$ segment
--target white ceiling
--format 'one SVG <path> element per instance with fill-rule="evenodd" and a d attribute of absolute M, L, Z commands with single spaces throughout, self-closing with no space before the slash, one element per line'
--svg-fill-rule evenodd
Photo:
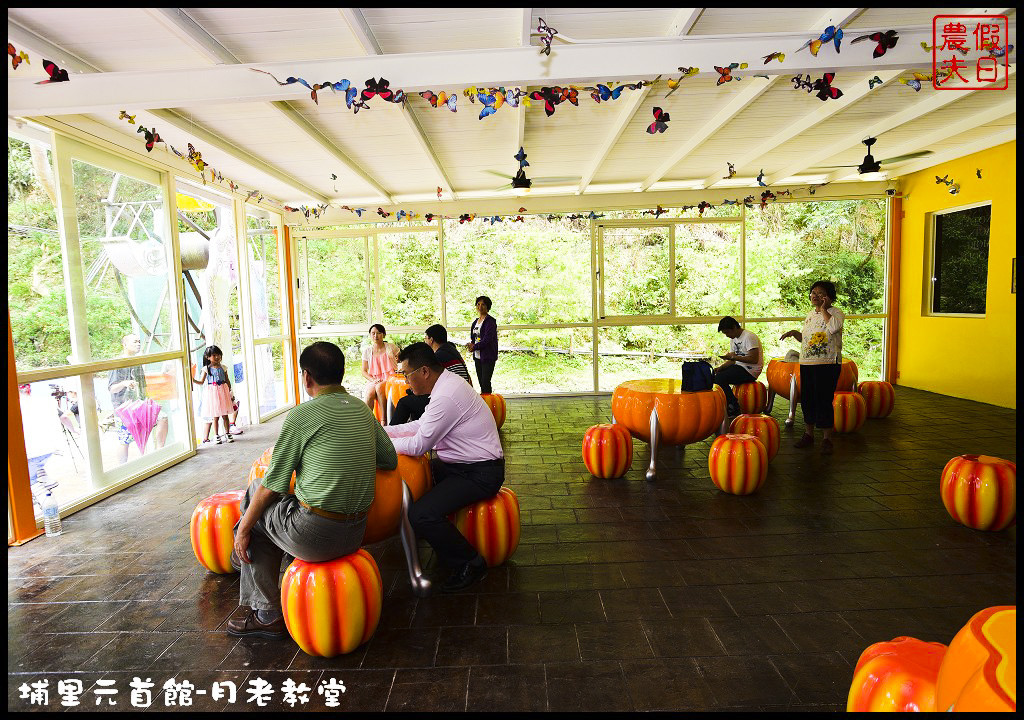
<path fill-rule="evenodd" d="M 321 91 L 318 106 L 301 85 L 289 85 L 286 103 L 239 101 L 226 89 L 222 101 L 172 108 L 150 102 L 146 111 L 131 106 L 132 91 L 125 90 L 127 108 L 181 151 L 192 141 L 208 163 L 245 189 L 254 188 L 284 204 L 315 203 L 385 205 L 429 199 L 443 186 L 446 199 L 484 197 L 504 182 L 485 170 L 513 173 L 520 136 L 529 156 L 529 177 L 580 176 L 590 181 L 565 184 L 562 195 L 605 192 L 604 185 L 631 191 L 642 183 L 692 182 L 696 187 L 726 173 L 726 162 L 749 158 L 735 169 L 748 188 L 761 169 L 767 177 L 796 168 L 794 175 L 774 178 L 779 184 L 818 182 L 836 166 L 858 164 L 865 153 L 859 141 L 877 126 L 876 159 L 930 149 L 937 161 L 964 149 L 998 144 L 1015 135 L 1015 75 L 1006 91 L 945 93 L 926 86 L 918 93 L 894 80 L 853 100 L 828 101 L 834 112 L 790 138 L 755 153 L 766 141 L 823 109 L 820 99 L 794 89 L 790 79 L 795 53 L 787 49 L 787 63 L 763 65 L 760 58 L 734 58 L 752 64 L 745 81 L 715 85 L 714 76 L 689 77 L 669 98 L 664 81 L 648 91 L 624 91 L 618 101 L 597 103 L 581 90 L 578 108 L 563 102 L 549 118 L 537 101 L 529 110 L 505 108 L 479 121 L 480 104 L 470 104 L 457 87 L 432 89 L 458 91 L 458 113 L 433 108 L 414 93 L 403 108 L 379 102 L 354 115 L 332 91 Z M 232 63 L 267 64 L 404 54 L 541 46 L 534 32 L 540 17 L 571 41 L 646 40 L 653 46 L 672 36 L 744 36 L 800 32 L 816 38 L 831 17 L 856 30 L 930 29 L 933 15 L 979 12 L 971 9 L 527 8 L 352 8 L 185 8 L 175 17 L 158 9 L 10 8 L 8 38 L 31 53 L 31 65 L 8 71 L 10 86 L 24 78 L 42 79 L 42 59 L 53 55 L 73 72 L 96 72 L 201 70 Z M 58 117 L 71 125 L 94 127 L 89 120 L 127 137 L 142 138 L 113 112 Z M 851 95 L 879 71 L 847 69 L 838 73 L 835 85 Z M 646 133 L 655 105 L 670 113 L 669 131 L 654 136 Z M 560 42 L 555 39 L 549 65 L 550 84 L 558 84 Z M 780 74 L 762 93 L 749 73 L 761 71 Z M 905 169 L 920 169 L 920 160 L 883 166 L 892 178 Z M 927 72 L 931 55 L 921 50 L 919 62 L 895 70 Z M 849 47 L 849 31 L 843 46 L 844 61 L 871 43 Z M 702 70 L 724 60 L 709 51 Z M 337 60 L 337 77 L 345 77 L 345 60 Z M 1010 9 L 1011 41 L 1015 39 L 1015 12 Z M 834 181 L 859 183 L 856 175 Z M 592 81 L 609 82 L 620 78 L 596 77 Z"/>

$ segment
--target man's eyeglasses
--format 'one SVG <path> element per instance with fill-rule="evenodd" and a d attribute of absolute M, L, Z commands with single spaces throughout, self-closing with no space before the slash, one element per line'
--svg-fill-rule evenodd
<path fill-rule="evenodd" d="M 408 369 L 409 370 L 399 371 L 399 372 L 404 378 L 408 378 L 412 374 L 426 366 L 421 366 L 420 368 Z"/>

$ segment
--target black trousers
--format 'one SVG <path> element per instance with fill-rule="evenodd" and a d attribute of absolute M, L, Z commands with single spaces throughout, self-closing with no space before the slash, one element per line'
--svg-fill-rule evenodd
<path fill-rule="evenodd" d="M 488 394 L 492 393 L 491 381 L 493 374 L 496 361 L 484 361 L 474 358 L 475 367 L 477 376 L 480 383 L 480 390 L 481 394 Z"/>
<path fill-rule="evenodd" d="M 398 425 L 419 419 L 423 414 L 429 402 L 430 395 L 416 395 L 411 393 L 411 391 L 407 391 L 407 394 L 398 401 L 392 414 L 390 425 Z"/>
<path fill-rule="evenodd" d="M 732 407 L 738 403 L 731 386 L 755 382 L 756 379 L 744 368 L 736 364 L 723 368 L 714 374 L 713 382 L 721 387 L 724 392 L 727 399 L 727 407 Z"/>
<path fill-rule="evenodd" d="M 800 365 L 800 403 L 805 423 L 826 429 L 834 427 L 833 399 L 841 372 L 841 364 Z"/>
<path fill-rule="evenodd" d="M 492 497 L 498 493 L 504 481 L 505 461 L 501 459 L 471 463 L 447 463 L 433 458 L 431 465 L 434 487 L 410 507 L 409 519 L 417 537 L 427 540 L 442 562 L 455 569 L 475 559 L 479 554 L 448 519 L 448 515 L 466 506 Z"/>

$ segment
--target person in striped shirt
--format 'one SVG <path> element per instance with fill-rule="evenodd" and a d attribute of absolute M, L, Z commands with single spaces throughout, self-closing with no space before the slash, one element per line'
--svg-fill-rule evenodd
<path fill-rule="evenodd" d="M 240 571 L 240 605 L 251 609 L 245 616 L 228 621 L 227 633 L 234 636 L 284 637 L 285 627 L 281 610 L 278 582 L 282 558 L 285 553 L 308 562 L 324 562 L 356 552 L 362 543 L 368 509 L 373 501 L 377 468 L 388 470 L 398 467 L 395 447 L 364 402 L 343 390 L 344 356 L 337 344 L 316 341 L 301 353 L 299 360 L 304 386 L 311 399 L 288 411 L 263 481 L 251 484 L 239 506 L 243 514 L 236 527 L 232 562 Z M 292 473 L 296 472 L 294 492 L 289 490 Z"/>

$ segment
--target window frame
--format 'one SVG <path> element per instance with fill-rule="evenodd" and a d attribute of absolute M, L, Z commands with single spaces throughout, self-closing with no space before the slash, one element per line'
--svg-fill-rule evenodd
<path fill-rule="evenodd" d="M 941 216 L 985 206 L 990 207 L 989 222 L 989 250 L 991 250 L 991 208 L 993 204 L 991 199 L 977 202 L 929 212 L 926 217 L 926 237 L 924 257 L 923 292 L 923 302 L 922 315 L 929 317 L 942 317 L 984 319 L 987 315 L 988 305 L 987 297 L 989 278 L 988 258 L 986 258 L 985 276 L 986 283 L 985 313 L 962 313 L 934 311 L 935 293 L 935 287 L 938 280 L 935 269 L 937 234 L 937 220 Z"/>

